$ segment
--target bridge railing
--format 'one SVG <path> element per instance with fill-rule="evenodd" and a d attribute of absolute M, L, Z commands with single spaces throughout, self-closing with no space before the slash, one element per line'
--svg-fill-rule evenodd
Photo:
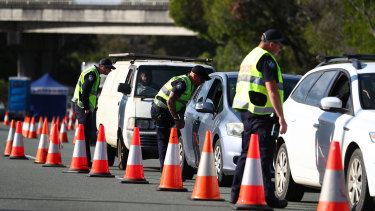
<path fill-rule="evenodd" d="M 169 4 L 169 0 L 100 0 L 102 1 L 96 0 L 0 0 L 0 7 L 4 6 L 8 7 L 15 6 L 23 6 L 28 7 L 26 6 L 45 5 L 73 5 L 71 6 L 77 5 L 81 5 L 92 6 L 96 5 L 121 6 L 168 6 Z"/>

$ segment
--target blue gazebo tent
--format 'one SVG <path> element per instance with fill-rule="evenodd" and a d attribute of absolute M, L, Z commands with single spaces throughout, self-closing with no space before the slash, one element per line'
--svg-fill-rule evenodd
<path fill-rule="evenodd" d="M 39 116 L 43 116 L 43 117 L 47 116 L 50 121 L 53 116 L 60 116 L 60 119 L 64 117 L 66 113 L 66 106 L 67 100 L 68 88 L 54 80 L 48 73 L 42 76 L 42 77 L 31 83 L 31 91 L 30 108 L 36 118 L 39 118 Z"/>

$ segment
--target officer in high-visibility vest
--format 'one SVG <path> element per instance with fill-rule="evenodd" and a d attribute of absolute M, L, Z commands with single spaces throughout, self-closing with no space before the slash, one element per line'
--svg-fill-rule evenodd
<path fill-rule="evenodd" d="M 84 70 L 81 74 L 76 85 L 72 101 L 75 103 L 75 107 L 76 115 L 79 124 L 84 124 L 84 129 L 85 139 L 87 159 L 88 166 L 91 167 L 90 139 L 92 132 L 95 128 L 93 128 L 93 114 L 95 111 L 97 104 L 97 94 L 100 82 L 100 74 L 108 75 L 112 69 L 116 69 L 112 64 L 112 63 L 109 59 L 103 58 L 105 59 L 101 59 L 98 66 L 95 65 Z"/>
<path fill-rule="evenodd" d="M 251 134 L 256 133 L 258 134 L 265 197 L 268 206 L 275 208 L 284 208 L 288 204 L 286 200 L 279 200 L 274 193 L 274 186 L 271 181 L 271 171 L 275 147 L 275 139 L 271 136 L 271 132 L 274 121 L 270 114 L 274 113 L 279 117 L 280 133 L 282 134 L 287 131 L 287 125 L 285 121 L 282 107 L 283 101 L 283 83 L 281 71 L 279 65 L 274 57 L 282 50 L 283 45 L 289 44 L 283 37 L 280 32 L 274 29 L 270 29 L 263 33 L 260 44 L 250 52 L 244 59 L 241 64 L 236 87 L 236 94 L 234 98 L 232 107 L 241 114 L 241 120 L 244 126 L 244 130 L 242 136 L 242 150 L 239 158 L 238 158 L 232 185 L 231 196 L 231 202 L 236 204 L 239 195 L 249 144 Z"/>
<path fill-rule="evenodd" d="M 160 172 L 162 173 L 164 161 L 169 139 L 171 127 L 175 125 L 177 129 L 182 129 L 185 125 L 184 117 L 185 107 L 196 87 L 204 83 L 205 81 L 210 80 L 207 70 L 201 65 L 198 65 L 193 67 L 189 74 L 173 77 L 164 85 L 155 97 L 151 110 L 151 116 L 156 122 L 156 126 L 158 149 L 160 164 Z"/>

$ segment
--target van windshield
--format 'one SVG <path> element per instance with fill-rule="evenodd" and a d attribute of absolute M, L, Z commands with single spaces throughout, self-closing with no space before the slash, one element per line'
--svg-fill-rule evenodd
<path fill-rule="evenodd" d="M 154 98 L 164 84 L 170 79 L 175 76 L 183 75 L 189 73 L 192 67 L 182 66 L 157 66 L 143 65 L 139 66 L 136 78 L 136 85 L 135 96 L 138 97 L 150 98 Z"/>

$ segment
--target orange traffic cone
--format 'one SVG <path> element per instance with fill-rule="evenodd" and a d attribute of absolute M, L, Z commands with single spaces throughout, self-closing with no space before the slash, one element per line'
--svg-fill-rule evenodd
<path fill-rule="evenodd" d="M 223 201 L 223 199 L 220 199 L 219 187 L 217 177 L 217 173 L 215 168 L 213 150 L 212 146 L 211 131 L 207 131 L 201 157 L 197 174 L 193 191 L 190 199 L 197 200 L 219 200 Z"/>
<path fill-rule="evenodd" d="M 4 156 L 10 156 L 12 149 L 13 142 L 15 133 L 15 128 L 16 130 L 15 124 L 15 120 L 12 120 L 11 122 L 11 126 L 9 130 L 8 138 L 6 144 L 5 150 L 4 152 Z"/>
<path fill-rule="evenodd" d="M 159 191 L 176 191 L 185 192 L 188 190 L 185 188 L 183 188 L 182 176 L 181 171 L 179 153 L 178 144 L 177 129 L 172 127 L 171 131 L 167 150 L 165 158 L 164 165 L 161 178 L 159 187 L 156 189 Z"/>
<path fill-rule="evenodd" d="M 244 171 L 238 200 L 236 204 L 234 205 L 233 209 L 239 210 L 242 209 L 267 210 L 274 210 L 268 206 L 266 202 L 265 198 L 260 160 L 259 146 L 258 139 L 258 134 L 252 134 L 250 140 Z"/>
<path fill-rule="evenodd" d="M 62 143 L 66 143 L 70 142 L 68 140 L 67 133 L 65 125 L 65 119 L 62 123 L 60 131 L 60 136 L 59 134 L 60 140 Z"/>
<path fill-rule="evenodd" d="M 78 124 L 78 119 L 76 119 L 75 122 L 75 126 L 74 127 L 75 129 L 78 128 L 79 122 Z"/>
<path fill-rule="evenodd" d="M 332 141 L 330 148 L 327 162 L 326 169 L 324 176 L 323 184 L 320 195 L 319 203 L 316 211 L 349 211 L 349 203 L 346 186 L 345 185 L 345 180 L 343 170 L 341 154 L 340 145 L 338 141 Z"/>
<path fill-rule="evenodd" d="M 25 116 L 24 121 L 22 127 L 22 134 L 26 139 L 28 136 L 29 124 L 30 118 L 27 116 Z"/>
<path fill-rule="evenodd" d="M 143 165 L 142 160 L 142 155 L 140 142 L 139 129 L 138 127 L 134 127 L 133 135 L 132 139 L 129 153 L 127 163 L 126 169 L 125 173 L 124 178 L 121 179 L 121 183 L 132 183 L 143 184 L 147 184 L 149 183 L 144 177 Z"/>
<path fill-rule="evenodd" d="M 68 123 L 67 130 L 72 130 L 73 128 L 73 113 L 72 109 L 69 113 L 69 119 Z"/>
<path fill-rule="evenodd" d="M 23 140 L 22 131 L 21 121 L 17 121 L 17 124 L 14 139 L 10 156 L 9 158 L 12 159 L 29 159 L 25 157 L 24 148 L 24 144 Z"/>
<path fill-rule="evenodd" d="M 40 115 L 37 129 L 37 133 L 38 135 L 42 133 L 43 127 L 43 117 L 41 116 Z"/>
<path fill-rule="evenodd" d="M 84 128 L 83 124 L 80 124 L 79 126 L 77 138 L 72 158 L 70 169 L 67 171 L 64 172 L 66 173 L 88 173 L 89 171 L 88 167 L 86 149 L 84 132 Z"/>
<path fill-rule="evenodd" d="M 9 125 L 9 119 L 8 112 L 5 112 L 4 121 L 3 120 L 3 125 Z"/>
<path fill-rule="evenodd" d="M 57 125 L 55 124 L 53 124 L 51 132 L 51 134 L 48 152 L 46 160 L 46 163 L 41 166 L 46 167 L 64 167 L 66 166 L 62 164 L 60 148 L 60 141 L 59 141 Z"/>
<path fill-rule="evenodd" d="M 54 115 L 52 118 L 51 124 L 53 124 L 51 125 L 55 124 L 56 119 Z"/>
<path fill-rule="evenodd" d="M 58 132 L 60 129 L 61 125 L 60 120 L 60 116 L 57 116 L 55 123 L 56 125 L 57 123 Z"/>
<path fill-rule="evenodd" d="M 73 144 L 77 143 L 76 142 L 77 137 L 78 133 L 78 128 L 79 127 L 75 128 L 75 136 L 74 134 Z"/>
<path fill-rule="evenodd" d="M 96 177 L 114 177 L 114 175 L 110 174 L 109 169 L 107 151 L 107 143 L 106 143 L 104 127 L 103 125 L 100 125 L 99 130 L 94 156 L 91 170 L 89 174 L 89 176 Z"/>
<path fill-rule="evenodd" d="M 45 163 L 46 161 L 47 156 L 48 152 L 49 139 L 48 124 L 47 119 L 45 119 L 42 130 L 41 134 L 37 152 L 36 157 L 34 162 L 37 163 Z"/>
<path fill-rule="evenodd" d="M 35 117 L 33 116 L 31 120 L 31 122 L 29 128 L 28 134 L 28 138 L 35 139 L 33 138 L 37 138 L 36 129 L 35 121 Z"/>

